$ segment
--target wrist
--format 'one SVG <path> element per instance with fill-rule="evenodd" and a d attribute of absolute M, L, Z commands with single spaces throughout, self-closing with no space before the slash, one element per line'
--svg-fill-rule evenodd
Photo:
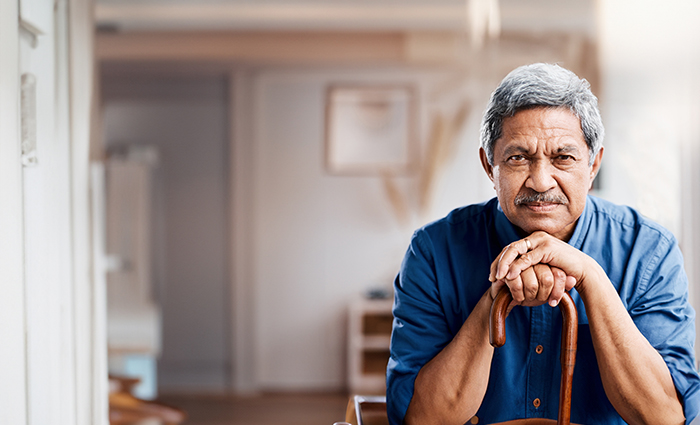
<path fill-rule="evenodd" d="M 584 299 L 587 292 L 598 292 L 595 287 L 608 280 L 607 276 L 601 266 L 596 261 L 589 257 L 589 261 L 584 265 L 580 280 L 576 283 L 575 288 Z"/>
<path fill-rule="evenodd" d="M 471 318 L 482 323 L 481 328 L 484 333 L 485 334 L 481 336 L 486 338 L 485 340 L 488 344 L 489 332 L 489 319 L 491 310 L 494 300 L 492 293 L 492 288 L 490 287 L 482 296 L 473 312 L 467 319 L 468 320 Z"/>
<path fill-rule="evenodd" d="M 494 300 L 493 292 L 493 288 L 494 287 L 490 286 L 482 297 L 482 300 L 490 305 L 492 304 Z"/>

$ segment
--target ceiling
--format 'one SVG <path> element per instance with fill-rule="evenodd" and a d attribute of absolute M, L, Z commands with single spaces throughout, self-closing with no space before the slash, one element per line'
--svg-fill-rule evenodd
<path fill-rule="evenodd" d="M 466 0 L 96 0 L 95 10 L 98 27 L 124 31 L 201 30 L 288 31 L 300 30 L 309 31 L 465 31 L 468 26 Z M 595 0 L 500 0 L 501 27 L 504 32 L 560 33 L 564 32 L 595 35 Z"/>

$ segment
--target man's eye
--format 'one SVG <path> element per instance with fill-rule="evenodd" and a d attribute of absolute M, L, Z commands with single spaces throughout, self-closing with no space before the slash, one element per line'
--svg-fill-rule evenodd
<path fill-rule="evenodd" d="M 575 159 L 573 156 L 569 155 L 560 155 L 556 158 L 560 161 L 565 162 L 571 162 L 575 160 Z"/>
<path fill-rule="evenodd" d="M 508 162 L 515 162 L 513 163 L 521 162 L 525 160 L 525 157 L 522 155 L 514 155 L 508 158 Z"/>

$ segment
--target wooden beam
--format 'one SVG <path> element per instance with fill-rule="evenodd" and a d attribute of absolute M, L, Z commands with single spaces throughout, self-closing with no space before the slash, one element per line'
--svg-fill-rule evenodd
<path fill-rule="evenodd" d="M 193 64 L 214 63 L 222 64 L 243 63 L 250 65 L 416 65 L 465 66 L 483 60 L 484 52 L 491 48 L 490 43 L 481 50 L 474 50 L 465 32 L 433 31 L 336 32 L 256 31 L 127 31 L 123 32 L 98 32 L 95 40 L 97 60 L 101 62 L 140 63 L 176 62 Z M 498 46 L 500 60 L 508 71 L 520 64 L 534 61 L 561 62 L 576 72 L 595 55 L 595 43 L 582 33 L 553 33 L 539 34 L 506 32 L 493 44 Z"/>
<path fill-rule="evenodd" d="M 399 32 L 370 33 L 366 32 L 349 33 L 251 32 L 98 32 L 96 39 L 96 50 L 97 60 L 104 61 L 229 61 L 252 63 L 327 63 L 332 64 L 369 63 L 396 63 L 406 60 L 405 35 Z"/>

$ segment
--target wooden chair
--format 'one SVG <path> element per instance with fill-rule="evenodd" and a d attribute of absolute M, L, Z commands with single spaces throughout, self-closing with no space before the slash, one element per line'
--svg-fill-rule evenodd
<path fill-rule="evenodd" d="M 558 420 L 538 418 L 520 419 L 500 423 L 499 425 L 570 425 L 571 399 L 573 377 L 576 355 L 577 343 L 578 320 L 576 307 L 569 294 L 565 293 L 559 305 L 563 317 L 561 355 L 561 377 Z M 502 347 L 506 342 L 505 323 L 508 307 L 513 299 L 508 287 L 503 287 L 497 295 L 492 305 L 490 317 L 490 342 L 493 347 Z"/>
<path fill-rule="evenodd" d="M 164 425 L 174 425 L 181 424 L 186 418 L 185 412 L 179 409 L 154 401 L 143 400 L 135 397 L 131 394 L 132 387 L 140 381 L 136 378 L 131 378 L 110 376 L 109 413 L 109 417 L 110 425 L 134 425 L 147 420 L 151 420 Z"/>
<path fill-rule="evenodd" d="M 388 421 L 385 396 L 369 396 L 355 395 L 349 399 L 346 414 L 345 422 L 354 425 L 389 425 Z"/>

